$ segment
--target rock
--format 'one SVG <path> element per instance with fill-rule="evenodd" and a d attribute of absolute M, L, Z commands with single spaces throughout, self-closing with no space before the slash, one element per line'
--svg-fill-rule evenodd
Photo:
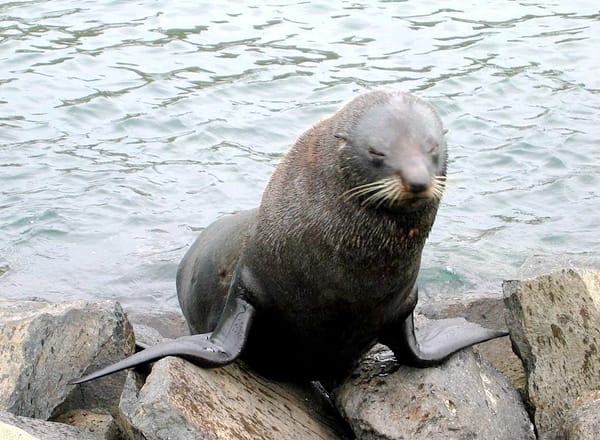
<path fill-rule="evenodd" d="M 463 297 L 448 298 L 442 301 L 428 302 L 418 306 L 418 312 L 430 319 L 437 319 L 461 317 L 489 328 L 498 329 L 505 329 L 506 325 L 503 300 L 501 296 L 471 296 Z"/>
<path fill-rule="evenodd" d="M 99 410 L 98 411 L 80 410 L 71 410 L 57 417 L 52 421 L 62 423 L 77 427 L 93 433 L 100 439 L 105 440 L 121 440 L 126 438 L 113 416 L 107 412 Z"/>
<path fill-rule="evenodd" d="M 103 439 L 86 430 L 61 423 L 51 422 L 24 417 L 20 417 L 4 411 L 0 411 L 0 439 L 5 440 L 101 440 Z"/>
<path fill-rule="evenodd" d="M 184 317 L 181 311 L 171 311 L 149 312 L 142 310 L 130 308 L 126 313 L 135 330 L 138 326 L 152 329 L 159 334 L 163 338 L 172 339 L 189 334 L 189 330 Z"/>
<path fill-rule="evenodd" d="M 151 346 L 156 345 L 166 340 L 157 330 L 151 327 L 141 324 L 132 323 L 134 331 L 136 345 L 140 345 L 142 347 L 147 346 Z"/>
<path fill-rule="evenodd" d="M 170 311 L 149 312 L 132 309 L 127 311 L 127 316 L 133 327 L 135 335 L 136 344 L 146 345 L 147 346 L 156 345 L 169 339 L 174 339 L 181 336 L 189 335 L 189 331 L 185 319 L 180 311 L 176 312 Z"/>
<path fill-rule="evenodd" d="M 600 388 L 600 271 L 592 269 L 565 269 L 560 271 L 521 281 L 505 281 L 503 285 L 508 323 L 513 347 L 523 362 L 527 373 L 527 394 L 531 412 L 540 437 L 552 436 L 566 412 L 578 396 Z"/>
<path fill-rule="evenodd" d="M 597 390 L 578 398 L 571 408 L 567 412 L 559 428 L 556 436 L 556 440 L 595 440 L 600 439 L 600 390 Z"/>
<path fill-rule="evenodd" d="M 427 439 L 471 439 L 478 438 L 492 440 L 535 439 L 533 428 L 518 394 L 507 379 L 471 349 L 463 350 L 438 367 L 420 369 L 397 365 L 392 352 L 379 344 L 363 359 L 352 377 L 336 390 L 335 397 L 338 407 L 350 424 L 358 438 L 362 440 Z"/>
<path fill-rule="evenodd" d="M 55 303 L 33 300 L 29 301 L 5 299 L 0 299 L 0 369 L 3 373 L 0 377 L 0 408 L 17 415 L 46 419 L 74 408 L 116 407 L 125 377 L 125 373 L 117 374 L 102 382 L 95 381 L 87 384 L 76 386 L 69 385 L 68 381 L 129 355 L 133 349 L 133 332 L 120 306 L 116 302 L 106 301 L 93 303 L 82 301 Z"/>
<path fill-rule="evenodd" d="M 241 439 L 273 438 L 282 439 L 346 439 L 342 423 L 332 415 L 328 418 L 317 414 L 327 414 L 320 396 L 311 395 L 307 390 L 287 384 L 271 382 L 262 378 L 238 363 L 215 369 L 202 369 L 179 358 L 167 357 L 157 362 L 140 390 L 129 381 L 121 402 L 120 408 L 133 427 L 149 440 L 172 440 L 232 438 Z"/>
<path fill-rule="evenodd" d="M 461 317 L 489 328 L 506 330 L 506 325 L 503 299 L 499 297 L 492 297 L 488 296 L 482 297 L 469 296 L 449 299 L 442 301 L 431 302 L 424 304 L 419 308 L 419 312 L 430 319 L 439 319 Z M 475 345 L 474 350 L 480 354 L 496 368 L 509 378 L 514 387 L 522 393 L 526 387 L 525 371 L 519 358 L 514 354 L 509 337 L 503 337 Z"/>
<path fill-rule="evenodd" d="M 118 421 L 124 433 L 124 438 L 134 440 L 147 440 L 140 431 L 130 423 L 129 415 L 135 411 L 138 404 L 139 396 L 139 392 L 143 385 L 148 374 L 138 374 L 137 372 L 138 368 L 133 370 L 129 370 L 124 386 L 119 405 Z M 147 370 L 149 375 L 150 369 Z"/>

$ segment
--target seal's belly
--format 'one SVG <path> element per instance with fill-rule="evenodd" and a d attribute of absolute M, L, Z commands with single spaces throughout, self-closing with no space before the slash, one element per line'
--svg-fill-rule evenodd
<path fill-rule="evenodd" d="M 319 300 L 294 303 L 286 302 L 285 306 L 257 311 L 257 317 L 249 335 L 247 345 L 242 355 L 243 359 L 260 372 L 274 378 L 299 380 L 336 379 L 348 374 L 359 358 L 377 342 L 382 326 L 386 323 L 385 311 L 373 306 L 373 302 L 366 304 L 345 301 L 343 295 L 335 295 L 320 291 L 315 296 Z"/>
<path fill-rule="evenodd" d="M 348 373 L 360 357 L 374 345 L 391 319 L 410 313 L 415 304 L 407 303 L 418 269 L 418 262 L 415 267 L 393 263 L 386 265 L 368 265 L 355 261 L 316 265 L 314 261 L 322 261 L 313 255 L 314 247 L 303 252 L 295 251 L 296 258 L 293 262 L 260 255 L 259 261 L 278 261 L 278 266 L 248 264 L 248 271 L 242 271 L 242 280 L 250 295 L 249 300 L 257 311 L 242 357 L 253 367 L 270 377 L 299 380 L 336 379 Z"/>
<path fill-rule="evenodd" d="M 265 332 L 264 326 L 257 326 L 251 330 L 242 358 L 254 368 L 269 377 L 282 380 L 330 380 L 343 377 L 350 371 L 362 354 L 375 344 L 377 337 L 373 334 L 367 339 L 363 333 L 358 341 L 354 334 L 345 339 L 336 327 L 329 328 L 322 332 L 320 337 L 305 337 L 287 332 L 277 327 Z"/>

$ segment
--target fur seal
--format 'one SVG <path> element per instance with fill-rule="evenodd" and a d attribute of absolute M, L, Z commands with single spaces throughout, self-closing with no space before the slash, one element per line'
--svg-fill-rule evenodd
<path fill-rule="evenodd" d="M 434 221 L 446 180 L 447 152 L 442 122 L 432 105 L 411 94 L 393 91 L 373 91 L 355 97 L 333 115 L 317 123 L 301 135 L 276 168 L 263 195 L 260 207 L 222 218 L 206 228 L 184 256 L 177 273 L 178 298 L 192 335 L 145 349 L 124 360 L 75 381 L 79 383 L 174 354 L 204 367 L 222 366 L 240 358 L 260 372 L 274 379 L 338 382 L 348 374 L 361 356 L 378 341 L 390 347 L 400 363 L 422 367 L 438 364 L 463 347 L 507 334 L 458 319 L 436 320 L 416 336 L 412 315 L 418 297 L 416 281 L 425 242 Z"/>

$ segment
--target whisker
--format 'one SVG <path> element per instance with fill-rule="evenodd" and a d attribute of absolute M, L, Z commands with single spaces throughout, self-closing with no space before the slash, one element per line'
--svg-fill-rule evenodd
<path fill-rule="evenodd" d="M 365 206 L 377 202 L 377 207 L 382 202 L 380 201 L 385 201 L 386 197 L 386 192 L 385 188 L 382 188 L 382 189 L 374 193 L 364 200 L 363 199 L 362 205 Z"/>
<path fill-rule="evenodd" d="M 445 190 L 447 177 L 445 176 L 437 175 L 433 177 L 432 195 L 438 200 L 442 200 L 441 199 Z"/>
<path fill-rule="evenodd" d="M 386 204 L 392 204 L 412 199 L 416 196 L 407 190 L 399 177 L 394 176 L 359 185 L 344 192 L 341 196 L 347 201 L 357 199 L 361 199 L 360 204 L 363 206 L 371 206 L 378 208 Z M 432 177 L 431 186 L 426 197 L 430 197 L 438 201 L 442 198 L 446 185 L 447 176 L 437 175 Z"/>
<path fill-rule="evenodd" d="M 371 186 L 363 188 L 358 189 L 347 193 L 348 197 L 352 198 L 353 197 L 357 197 L 368 194 L 373 192 L 377 192 L 385 187 L 382 185 L 378 185 L 376 186 Z"/>
<path fill-rule="evenodd" d="M 394 190 L 393 199 L 397 200 L 401 200 L 404 196 L 405 192 L 401 182 L 396 181 L 394 186 Z"/>
<path fill-rule="evenodd" d="M 363 205 L 371 203 L 371 201 L 379 199 L 381 192 L 385 190 L 386 184 L 383 180 L 379 180 L 368 185 L 363 185 L 363 187 L 368 187 L 354 193 L 353 196 L 357 195 L 358 196 L 368 196 L 363 200 L 361 204 Z"/>
<path fill-rule="evenodd" d="M 376 192 L 385 187 L 385 183 L 380 180 L 378 181 L 372 182 L 355 187 L 343 193 L 342 197 L 346 198 L 346 200 L 350 200 L 353 198 L 362 196 L 368 194 L 372 192 Z"/>

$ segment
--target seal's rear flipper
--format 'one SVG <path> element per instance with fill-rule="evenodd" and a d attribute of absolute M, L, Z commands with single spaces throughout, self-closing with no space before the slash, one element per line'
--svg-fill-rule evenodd
<path fill-rule="evenodd" d="M 236 298 L 228 302 L 217 327 L 212 333 L 188 336 L 183 337 L 147 348 L 121 361 L 101 369 L 91 374 L 69 382 L 73 384 L 79 384 L 129 368 L 154 361 L 167 356 L 177 356 L 185 359 L 201 367 L 215 367 L 229 364 L 239 356 L 245 344 L 254 314 L 254 307 L 242 299 Z"/>
<path fill-rule="evenodd" d="M 137 342 L 136 340 L 135 345 L 136 352 L 146 349 L 151 347 L 151 345 L 138 341 Z"/>
<path fill-rule="evenodd" d="M 401 324 L 400 332 L 396 332 L 394 340 L 390 334 L 381 341 L 393 351 L 398 361 L 402 364 L 420 367 L 438 365 L 454 353 L 466 347 L 495 338 L 508 335 L 508 331 L 489 329 L 461 318 L 444 319 L 432 321 L 425 328 L 415 332 L 412 312 Z"/>

